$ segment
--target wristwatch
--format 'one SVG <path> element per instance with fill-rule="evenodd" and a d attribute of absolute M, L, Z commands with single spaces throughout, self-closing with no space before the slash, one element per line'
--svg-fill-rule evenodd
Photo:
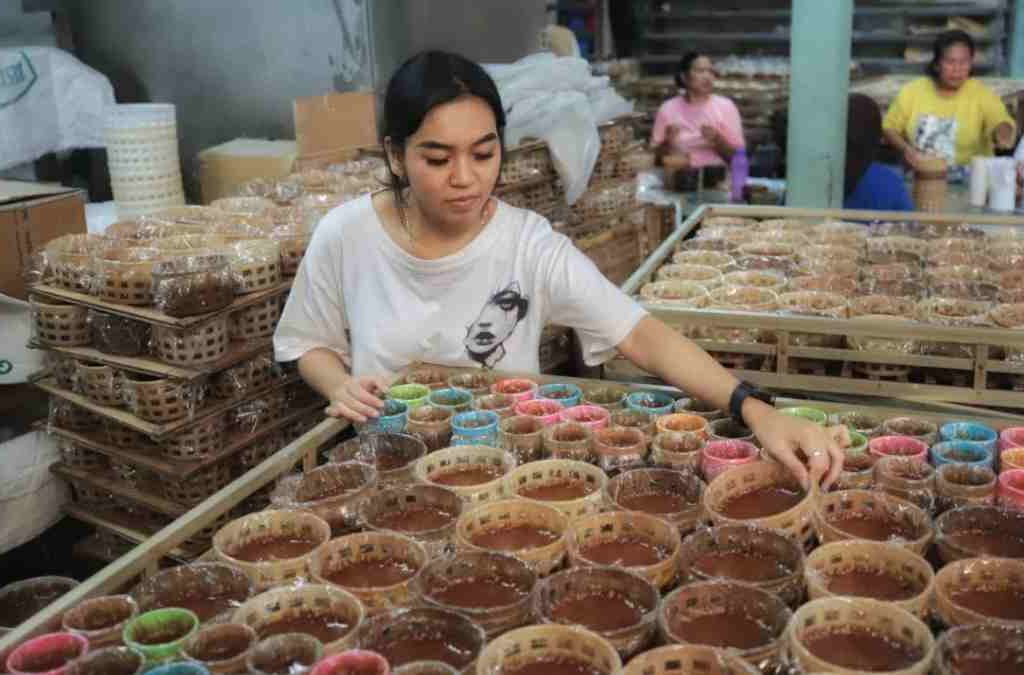
<path fill-rule="evenodd" d="M 729 403 L 729 411 L 732 418 L 740 424 L 746 425 L 742 415 L 742 409 L 744 401 L 749 397 L 759 400 L 771 406 L 774 406 L 774 396 L 769 393 L 759 389 L 754 385 L 748 382 L 741 381 L 732 392 Z"/>

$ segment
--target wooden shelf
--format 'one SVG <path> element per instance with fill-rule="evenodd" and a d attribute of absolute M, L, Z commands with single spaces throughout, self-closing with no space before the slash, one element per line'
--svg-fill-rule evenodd
<path fill-rule="evenodd" d="M 153 486 L 153 491 L 148 491 L 128 484 L 115 478 L 73 468 L 57 461 L 51 467 L 51 471 L 60 477 L 82 482 L 172 518 L 177 518 L 188 510 L 187 506 L 181 505 L 156 495 L 155 491 L 158 486 Z"/>
<path fill-rule="evenodd" d="M 204 459 L 188 462 L 171 460 L 155 454 L 114 447 L 97 439 L 91 435 L 50 426 L 39 426 L 58 437 L 72 442 L 85 448 L 154 472 L 172 479 L 180 480 L 189 478 L 197 472 L 232 456 L 251 444 L 283 428 L 324 407 L 324 402 L 317 402 L 289 413 L 281 419 L 271 423 L 251 434 L 235 433 L 230 436 L 220 451 Z"/>
<path fill-rule="evenodd" d="M 184 328 L 196 326 L 230 313 L 256 304 L 268 298 L 289 292 L 292 282 L 290 278 L 267 290 L 237 296 L 231 305 L 217 311 L 189 317 L 172 317 L 150 306 L 134 306 L 112 303 L 84 293 L 72 291 L 44 283 L 32 285 L 29 289 L 30 293 L 60 300 L 69 303 L 87 307 L 154 325 L 176 328 Z"/>
<path fill-rule="evenodd" d="M 112 550 L 109 542 L 98 533 L 94 533 L 78 541 L 72 548 L 72 552 L 75 557 L 88 559 L 106 563 L 112 563 L 134 548 L 134 544 L 126 540 L 118 538 L 119 545 L 117 550 Z"/>
<path fill-rule="evenodd" d="M 145 543 L 156 530 L 140 529 L 137 523 L 122 514 L 94 508 L 86 509 L 76 504 L 68 504 L 63 509 L 66 515 L 80 521 L 116 535 L 137 545 Z M 204 553 L 206 546 L 187 543 L 181 546 L 174 548 L 168 553 L 168 557 L 182 563 L 187 563 Z"/>
<path fill-rule="evenodd" d="M 923 5 L 917 2 L 917 5 L 904 5 L 889 7 L 854 7 L 854 17 L 881 16 L 933 17 L 958 16 L 983 17 L 998 16 L 1004 9 L 997 7 L 988 7 L 971 3 Z M 669 10 L 651 15 L 653 19 L 683 20 L 702 19 L 787 19 L 791 16 L 791 10 L 785 8 L 769 9 L 741 8 L 726 10 L 682 9 L 669 8 Z"/>
<path fill-rule="evenodd" d="M 126 409 L 98 404 L 83 395 L 58 387 L 52 378 L 34 379 L 33 384 L 47 392 L 103 417 L 117 422 L 153 438 L 159 440 L 164 438 L 211 417 L 228 411 L 243 403 L 256 399 L 263 395 L 299 380 L 299 375 L 293 373 L 282 378 L 276 382 L 239 397 L 228 399 L 212 399 L 213 403 L 207 403 L 191 417 L 161 424 L 146 421 L 136 416 Z"/>
<path fill-rule="evenodd" d="M 225 370 L 264 353 L 271 354 L 271 338 L 249 341 L 233 341 L 224 357 L 198 368 L 186 368 L 165 363 L 151 356 L 128 357 L 108 354 L 89 346 L 77 347 L 52 346 L 34 342 L 29 344 L 30 348 L 51 351 L 77 359 L 101 363 L 126 370 L 152 375 L 190 381 Z"/>

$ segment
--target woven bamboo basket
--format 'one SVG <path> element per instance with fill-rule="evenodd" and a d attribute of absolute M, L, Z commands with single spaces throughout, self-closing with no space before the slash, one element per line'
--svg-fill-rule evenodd
<path fill-rule="evenodd" d="M 120 372 L 108 365 L 81 361 L 77 361 L 75 380 L 77 390 L 95 403 L 106 406 L 118 407 L 123 404 L 122 380 Z"/>
<path fill-rule="evenodd" d="M 574 216 L 583 221 L 598 220 L 612 216 L 622 211 L 635 202 L 635 195 L 636 187 L 634 181 L 624 181 L 617 184 L 609 184 L 595 188 L 590 188 L 572 208 Z"/>
<path fill-rule="evenodd" d="M 879 520 L 897 525 L 914 534 L 909 539 L 893 538 L 889 540 L 898 543 L 918 555 L 924 555 L 933 538 L 933 530 L 930 517 L 925 511 L 907 501 L 878 491 L 848 490 L 821 495 L 814 507 L 814 521 L 819 540 L 825 543 L 859 538 L 853 534 L 845 531 L 835 524 L 837 517 L 847 518 L 852 517 Z"/>
<path fill-rule="evenodd" d="M 373 494 L 377 484 L 377 471 L 374 466 L 361 462 L 350 461 L 341 463 L 327 463 L 305 473 L 293 474 L 280 479 L 270 495 L 270 501 L 277 508 L 299 508 L 313 513 L 331 525 L 334 536 L 358 530 L 358 511 L 361 500 Z M 277 448 L 283 443 L 283 439 L 279 439 Z"/>
<path fill-rule="evenodd" d="M 72 489 L 75 503 L 85 507 L 90 507 L 109 508 L 113 498 L 112 494 L 104 490 L 85 483 L 77 479 L 69 478 L 67 481 L 70 485 Z"/>
<path fill-rule="evenodd" d="M 103 427 L 102 434 L 111 445 L 120 448 L 140 450 L 155 450 L 156 446 L 145 434 L 111 420 L 103 420 Z"/>
<path fill-rule="evenodd" d="M 838 675 L 857 675 L 866 671 L 862 668 L 852 665 L 845 667 L 841 664 L 829 663 L 817 657 L 807 649 L 803 639 L 816 632 L 840 632 L 844 629 L 868 630 L 873 634 L 916 649 L 922 655 L 918 661 L 906 669 L 884 671 L 890 675 L 928 675 L 935 650 L 935 641 L 928 626 L 911 613 L 895 605 L 862 598 L 833 597 L 814 600 L 804 605 L 795 612 L 786 633 L 786 651 L 795 665 L 804 672 L 826 672 Z"/>
<path fill-rule="evenodd" d="M 276 207 L 275 203 L 269 199 L 261 197 L 249 196 L 241 197 L 227 197 L 214 200 L 208 205 L 211 208 L 230 213 L 236 213 L 246 215 L 254 215 L 264 213 Z"/>
<path fill-rule="evenodd" d="M 239 295 L 268 289 L 279 284 L 282 277 L 280 257 L 280 246 L 278 242 L 265 239 L 252 239 L 237 242 L 229 246 L 228 252 L 231 262 L 231 268 L 237 282 L 236 291 Z"/>
<path fill-rule="evenodd" d="M 427 562 L 428 556 L 426 549 L 412 538 L 395 533 L 375 532 L 364 532 L 344 536 L 331 540 L 317 550 L 311 557 L 309 566 L 312 577 L 316 582 L 342 588 L 359 599 L 370 614 L 415 604 L 417 600 L 415 579 Z M 363 563 L 376 563 L 382 561 L 393 561 L 413 570 L 413 574 L 400 582 L 384 586 L 344 586 L 330 580 L 330 576 L 351 565 Z"/>
<path fill-rule="evenodd" d="M 782 531 L 755 526 L 738 524 L 734 525 L 723 525 L 698 530 L 683 540 L 680 555 L 680 567 L 687 579 L 694 581 L 721 579 L 744 582 L 772 593 L 782 598 L 790 607 L 798 607 L 804 599 L 805 587 L 804 581 L 805 557 L 801 544 Z M 776 562 L 780 573 L 773 578 L 757 578 L 731 574 L 729 568 L 721 572 L 701 567 L 701 561 L 707 557 L 724 556 L 731 555 Z"/>
<path fill-rule="evenodd" d="M 281 376 L 281 370 L 269 355 L 261 355 L 216 374 L 212 380 L 211 391 L 216 398 L 229 399 L 244 396 L 257 389 L 263 388 Z"/>
<path fill-rule="evenodd" d="M 642 511 L 663 519 L 676 526 L 681 535 L 691 532 L 696 526 L 701 511 L 701 499 L 705 485 L 695 473 L 687 471 L 679 471 L 667 469 L 636 469 L 622 473 L 608 481 L 603 490 L 605 505 L 615 509 Z M 634 506 L 633 499 L 659 495 L 680 498 L 681 502 L 669 512 L 662 510 L 648 510 Z"/>
<path fill-rule="evenodd" d="M 559 537 L 549 544 L 533 548 L 504 551 L 520 559 L 539 575 L 543 576 L 557 569 L 564 560 L 566 552 L 565 534 L 568 528 L 568 520 L 565 515 L 553 507 L 524 500 L 506 500 L 484 503 L 465 513 L 459 518 L 456 528 L 456 541 L 461 548 L 476 551 L 490 550 L 473 543 L 474 536 L 507 528 L 525 526 L 553 532 Z"/>
<path fill-rule="evenodd" d="M 227 353 L 229 339 L 228 334 L 228 322 L 226 317 L 219 317 L 193 328 L 179 329 L 160 326 L 153 326 L 154 353 L 162 360 L 170 364 L 188 367 L 207 364 L 218 360 Z"/>
<path fill-rule="evenodd" d="M 434 557 L 422 570 L 417 580 L 419 595 L 424 606 L 462 613 L 486 631 L 488 639 L 492 639 L 512 629 L 531 623 L 534 617 L 532 597 L 538 576 L 522 561 L 512 556 L 497 553 L 477 551 L 464 552 L 457 556 Z M 508 604 L 496 606 L 479 603 L 453 604 L 445 599 L 444 592 L 465 582 L 476 582 L 483 580 L 513 589 L 518 598 Z"/>
<path fill-rule="evenodd" d="M 680 536 L 677 529 L 662 519 L 639 512 L 606 512 L 576 518 L 569 523 L 566 540 L 570 560 L 573 566 L 594 566 L 602 563 L 585 558 L 589 545 L 618 541 L 639 540 L 659 548 L 663 554 L 663 559 L 653 564 L 641 566 L 621 566 L 644 578 L 661 590 L 669 589 L 678 579 L 679 571 L 678 566 L 681 544 Z"/>
<path fill-rule="evenodd" d="M 66 347 L 88 345 L 91 341 L 90 328 L 88 324 L 88 311 L 85 307 L 54 302 L 46 302 L 34 296 L 30 300 L 30 311 L 33 321 L 34 336 L 40 342 L 46 345 Z"/>
<path fill-rule="evenodd" d="M 888 577 L 907 587 L 910 597 L 898 600 L 875 598 L 881 601 L 891 602 L 926 621 L 929 613 L 934 581 L 934 573 L 929 562 L 922 557 L 897 544 L 858 540 L 836 541 L 822 546 L 808 555 L 804 574 L 810 600 L 851 594 L 834 592 L 828 587 L 833 576 L 857 572 Z M 869 583 L 860 597 L 872 597 L 873 588 Z"/>
<path fill-rule="evenodd" d="M 74 389 L 74 385 L 76 366 L 76 359 L 69 357 L 65 357 L 55 352 L 45 352 L 43 362 L 45 367 L 53 376 L 58 386 L 70 391 Z"/>
<path fill-rule="evenodd" d="M 701 453 L 706 441 L 695 434 L 680 432 L 663 433 L 656 434 L 652 440 L 649 461 L 652 466 L 680 471 L 694 472 L 699 469 Z"/>
<path fill-rule="evenodd" d="M 503 486 L 505 477 L 516 467 L 516 458 L 509 452 L 496 448 L 480 445 L 454 446 L 433 452 L 417 460 L 413 469 L 413 477 L 417 482 L 446 488 L 457 494 L 468 505 L 501 499 L 506 495 Z M 457 485 L 443 482 L 443 476 L 477 468 L 501 473 L 491 480 L 473 485 Z"/>
<path fill-rule="evenodd" d="M 990 467 L 952 463 L 939 467 L 935 475 L 936 510 L 942 512 L 965 506 L 982 506 L 995 504 L 997 475 Z"/>
<path fill-rule="evenodd" d="M 603 490 L 608 481 L 607 476 L 599 467 L 580 461 L 552 459 L 531 462 L 516 469 L 507 475 L 504 480 L 504 493 L 509 496 L 554 507 L 571 519 L 580 516 L 595 513 L 601 509 Z M 562 484 L 571 484 L 580 486 L 587 494 L 582 497 L 565 501 L 530 499 L 522 496 L 522 492 L 533 489 Z"/>
<path fill-rule="evenodd" d="M 875 483 L 874 476 L 874 466 L 877 461 L 876 457 L 866 452 L 851 453 L 847 452 L 845 456 L 843 469 L 835 484 L 837 490 L 861 489 L 872 489 Z"/>
<path fill-rule="evenodd" d="M 635 130 L 632 125 L 627 122 L 614 121 L 609 123 L 598 126 L 598 133 L 601 144 L 601 152 L 607 154 L 614 154 L 622 151 L 635 140 Z"/>
<path fill-rule="evenodd" d="M 409 384 L 418 384 L 426 386 L 432 390 L 444 388 L 447 384 L 447 379 L 448 375 L 446 371 L 440 368 L 423 367 L 414 370 L 408 373 L 405 378 L 405 382 Z"/>
<path fill-rule="evenodd" d="M 508 151 L 508 156 L 501 170 L 501 179 L 504 184 L 509 185 L 546 176 L 554 176 L 554 169 L 548 147 L 544 144 L 531 145 L 520 148 L 513 148 Z"/>
<path fill-rule="evenodd" d="M 275 330 L 283 308 L 281 296 L 273 296 L 243 309 L 233 312 L 229 316 L 229 338 L 235 340 L 252 340 L 272 336 Z"/>
<path fill-rule="evenodd" d="M 704 493 L 704 504 L 707 515 L 714 524 L 748 524 L 782 530 L 808 547 L 814 535 L 813 518 L 813 504 L 816 493 L 813 487 L 796 506 L 780 513 L 765 517 L 746 520 L 735 520 L 724 515 L 721 510 L 731 499 L 758 489 L 779 486 L 794 487 L 794 481 L 787 469 L 773 462 L 759 461 L 734 468 L 721 474 L 710 483 Z"/>
<path fill-rule="evenodd" d="M 1013 540 L 1018 540 L 1024 532 L 1024 513 L 1009 510 L 990 505 L 970 505 L 948 511 L 937 518 L 934 523 L 936 549 L 940 561 L 945 564 L 966 558 L 1001 557 L 1021 558 L 1020 552 L 1014 550 Z M 992 538 L 989 544 L 980 546 L 972 542 L 978 534 L 987 535 Z M 963 541 L 957 536 L 961 533 L 971 535 L 969 541 Z"/>
<path fill-rule="evenodd" d="M 227 424 L 224 413 L 210 416 L 191 425 L 185 430 L 177 433 L 172 437 L 162 440 L 160 444 L 160 453 L 170 459 L 182 461 L 193 461 L 205 458 L 221 450 L 223 446 Z"/>
<path fill-rule="evenodd" d="M 48 419 L 49 423 L 63 429 L 75 431 L 87 431 L 97 428 L 100 424 L 100 418 L 87 410 L 65 400 L 58 400 L 54 397 L 51 397 Z"/>
<path fill-rule="evenodd" d="M 710 290 L 719 287 L 723 282 L 723 275 L 718 269 L 708 266 L 685 264 L 668 264 L 659 269 L 657 278 L 661 282 L 688 282 L 698 284 L 706 290 Z M 659 291 L 668 290 L 663 287 L 655 287 L 647 293 L 664 299 L 665 292 L 654 293 L 655 290 Z M 685 287 L 681 288 L 676 286 L 676 290 L 684 291 Z"/>
<path fill-rule="evenodd" d="M 392 668 L 398 668 L 411 662 L 415 657 L 409 654 L 408 643 L 443 643 L 449 646 L 442 657 L 447 665 L 459 672 L 472 673 L 474 664 L 487 639 L 484 630 L 460 613 L 431 608 L 403 608 L 380 613 L 365 620 L 360 628 L 356 640 L 359 649 L 375 652 L 385 658 Z"/>
<path fill-rule="evenodd" d="M 501 675 L 506 672 L 513 672 L 539 662 L 573 662 L 581 664 L 580 670 L 608 675 L 614 675 L 622 670 L 622 662 L 614 646 L 598 634 L 582 628 L 550 624 L 541 626 L 530 626 L 513 630 L 490 642 L 480 655 L 476 668 L 476 675 Z"/>
<path fill-rule="evenodd" d="M 102 299 L 113 303 L 140 306 L 150 305 L 153 301 L 153 269 L 162 259 L 159 251 L 148 248 L 120 248 L 104 251 L 96 261 L 93 293 Z"/>
<path fill-rule="evenodd" d="M 680 675 L 680 673 L 690 673 L 704 675 L 759 675 L 760 671 L 750 665 L 740 657 L 725 650 L 701 645 L 669 645 L 644 652 L 631 660 L 622 671 L 623 675 Z"/>
<path fill-rule="evenodd" d="M 769 671 L 781 663 L 781 649 L 787 625 L 793 615 L 790 609 L 778 596 L 748 584 L 732 581 L 715 580 L 692 583 L 675 590 L 664 598 L 658 613 L 659 630 L 665 643 L 694 644 L 683 624 L 711 615 L 741 618 L 756 622 L 761 630 L 766 632 L 767 643 L 746 647 L 736 644 L 730 644 L 728 635 L 715 636 L 722 642 L 708 646 L 727 647 L 751 665 L 764 671 Z"/>
<path fill-rule="evenodd" d="M 962 666 L 965 662 L 973 665 L 977 672 L 1012 672 L 1011 668 L 1024 662 L 1024 631 L 1003 625 L 982 623 L 958 627 L 945 632 L 937 641 L 934 665 L 934 675 L 958 675 L 963 672 Z"/>
<path fill-rule="evenodd" d="M 167 607 L 190 607 L 189 601 L 218 601 L 207 603 L 196 612 L 202 622 L 217 622 L 229 619 L 233 611 L 252 596 L 253 590 L 250 578 L 237 568 L 220 562 L 202 562 L 165 569 L 144 579 L 132 592 L 141 612 Z"/>
<path fill-rule="evenodd" d="M 415 540 L 423 546 L 431 559 L 454 551 L 455 524 L 465 508 L 462 500 L 452 489 L 431 485 L 411 485 L 386 489 L 367 496 L 358 503 L 357 523 L 369 529 L 385 533 L 395 532 Z M 429 529 L 418 529 L 399 519 L 399 526 L 394 526 L 394 521 L 385 519 L 421 509 L 428 509 L 449 515 L 449 521 L 438 527 Z"/>
<path fill-rule="evenodd" d="M 199 503 L 219 490 L 229 483 L 233 476 L 232 471 L 233 463 L 229 461 L 222 461 L 196 472 L 188 478 L 174 480 L 166 478 L 159 481 L 160 488 L 165 498 L 179 504 L 192 505 Z"/>
<path fill-rule="evenodd" d="M 497 378 L 489 372 L 483 371 L 472 371 L 452 375 L 448 378 L 447 383 L 450 388 L 461 389 L 469 391 L 476 397 L 488 395 Z"/>
<path fill-rule="evenodd" d="M 934 597 L 934 614 L 948 627 L 977 623 L 998 623 L 1024 630 L 1024 619 L 1019 599 L 1024 592 L 1024 560 L 1005 558 L 965 558 L 951 563 L 940 569 L 935 578 Z M 1006 591 L 1006 615 L 979 611 L 961 603 L 958 594 L 972 591 Z"/>
<path fill-rule="evenodd" d="M 281 274 L 287 277 L 293 277 L 297 272 L 311 240 L 311 233 L 291 230 L 282 232 L 274 232 L 270 237 L 279 244 L 281 257 Z"/>
<path fill-rule="evenodd" d="M 657 627 L 657 611 L 660 604 L 660 595 L 658 589 L 638 575 L 623 569 L 595 568 L 563 570 L 540 581 L 534 593 L 534 605 L 538 619 L 548 624 L 579 625 L 598 634 L 609 642 L 623 658 L 627 658 L 643 650 L 653 642 Z M 621 599 L 640 612 L 635 624 L 610 628 L 602 627 L 605 623 L 600 615 L 600 605 L 591 605 L 586 620 L 560 619 L 555 614 L 561 604 L 568 600 L 578 602 L 590 599 L 599 604 L 603 598 Z"/>
<path fill-rule="evenodd" d="M 240 403 L 227 414 L 232 427 L 243 433 L 251 434 L 280 419 L 287 414 L 289 406 L 287 391 L 279 390 L 267 392 L 257 398 Z"/>
<path fill-rule="evenodd" d="M 238 454 L 238 464 L 244 471 L 252 468 L 268 458 L 275 452 L 286 444 L 283 437 L 279 434 L 272 434 L 246 445 Z"/>
<path fill-rule="evenodd" d="M 249 576 L 256 588 L 261 589 L 289 583 L 296 579 L 306 578 L 309 559 L 315 555 L 317 548 L 300 557 L 269 562 L 249 562 L 233 558 L 232 553 L 241 547 L 255 540 L 270 538 L 301 538 L 316 542 L 317 547 L 321 546 L 331 537 L 330 526 L 322 519 L 308 512 L 280 510 L 267 510 L 238 518 L 220 529 L 213 538 L 213 548 L 218 559 L 239 568 Z"/>
<path fill-rule="evenodd" d="M 203 393 L 201 385 L 171 379 L 124 372 L 121 382 L 125 402 L 129 409 L 139 418 L 156 423 L 165 423 L 188 417 L 202 401 Z"/>
<path fill-rule="evenodd" d="M 335 462 L 360 461 L 377 466 L 378 487 L 387 487 L 411 483 L 415 462 L 427 453 L 427 447 L 423 441 L 412 435 L 386 432 L 380 433 L 363 434 L 347 441 L 328 452 L 329 460 Z"/>
<path fill-rule="evenodd" d="M 70 468 L 99 473 L 109 468 L 109 463 L 106 455 L 80 447 L 73 442 L 64 440 L 58 440 L 58 447 L 60 451 L 63 464 Z"/>
<path fill-rule="evenodd" d="M 344 625 L 348 628 L 343 635 L 323 645 L 325 654 L 334 654 L 353 647 L 359 629 L 364 621 L 365 611 L 359 600 L 351 594 L 337 587 L 317 584 L 306 584 L 293 587 L 274 589 L 253 597 L 234 612 L 232 621 L 250 626 L 261 638 L 273 632 L 274 624 L 300 618 L 322 618 L 327 622 Z"/>
<path fill-rule="evenodd" d="M 53 240 L 46 245 L 44 252 L 49 270 L 52 274 L 57 285 L 68 290 L 84 293 L 91 293 L 93 289 L 95 254 L 105 240 L 95 235 L 78 234 L 76 235 L 66 235 Z"/>
<path fill-rule="evenodd" d="M 553 459 L 562 460 L 571 460 L 585 462 L 594 460 L 593 443 L 593 432 L 590 426 L 576 421 L 565 421 L 544 427 L 542 434 L 542 442 L 545 453 Z M 604 408 L 594 408 L 603 412 Z"/>
<path fill-rule="evenodd" d="M 564 194 L 558 178 L 525 187 L 511 189 L 502 193 L 501 198 L 509 204 L 516 207 L 536 212 L 552 220 L 563 219 L 566 206 Z"/>

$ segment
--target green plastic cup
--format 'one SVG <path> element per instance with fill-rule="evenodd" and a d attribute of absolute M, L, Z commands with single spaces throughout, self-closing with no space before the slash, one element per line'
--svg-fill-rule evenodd
<path fill-rule="evenodd" d="M 849 429 L 850 445 L 843 450 L 847 454 L 862 454 L 867 452 L 869 440 L 865 435 Z"/>
<path fill-rule="evenodd" d="M 782 409 L 778 412 L 795 417 L 803 418 L 822 426 L 826 425 L 828 420 L 828 416 L 824 411 L 810 407 L 791 407 Z"/>
<path fill-rule="evenodd" d="M 139 651 L 145 656 L 148 666 L 169 661 L 178 657 L 184 644 L 197 630 L 200 622 L 196 614 L 188 610 L 180 608 L 163 608 L 147 612 L 136 617 L 127 624 L 122 634 L 124 645 Z"/>
<path fill-rule="evenodd" d="M 404 384 L 391 387 L 388 392 L 388 398 L 400 401 L 406 404 L 407 408 L 411 410 L 422 405 L 426 404 L 431 391 L 427 386 L 418 384 Z"/>

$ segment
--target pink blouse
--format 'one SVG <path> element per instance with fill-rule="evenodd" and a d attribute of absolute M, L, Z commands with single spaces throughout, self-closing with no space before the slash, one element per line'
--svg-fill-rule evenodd
<path fill-rule="evenodd" d="M 694 104 L 687 101 L 683 94 L 663 102 L 656 116 L 651 138 L 652 146 L 665 142 L 668 127 L 673 125 L 680 129 L 671 144 L 672 150 L 690 153 L 692 165 L 696 168 L 713 165 L 725 165 L 725 161 L 715 150 L 711 143 L 703 138 L 701 127 L 707 124 L 717 129 L 732 147 L 739 149 L 745 147 L 741 118 L 737 108 L 731 99 L 714 94 L 706 101 Z"/>

